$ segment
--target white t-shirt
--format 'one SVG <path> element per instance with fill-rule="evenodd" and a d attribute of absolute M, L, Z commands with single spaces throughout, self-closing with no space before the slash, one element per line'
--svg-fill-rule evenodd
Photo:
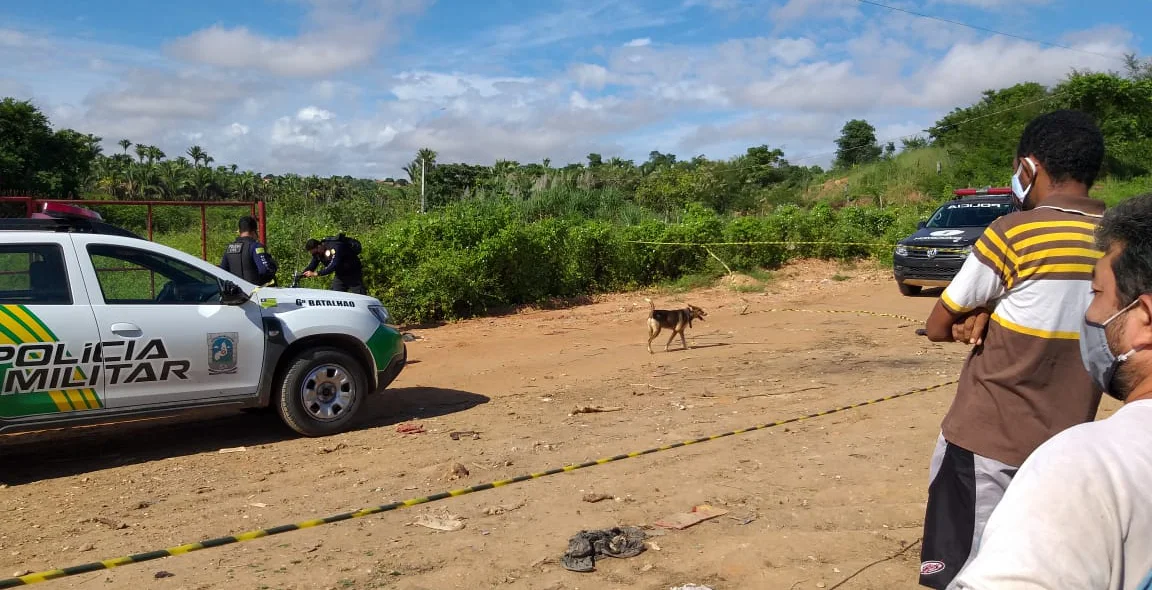
<path fill-rule="evenodd" d="M 1038 589 L 1055 590 L 1152 590 L 1152 400 L 1140 400 L 1123 406 L 1109 418 L 1068 428 L 1042 444 L 1023 464 L 988 521 L 976 556 L 956 578 L 948 590 Z"/>

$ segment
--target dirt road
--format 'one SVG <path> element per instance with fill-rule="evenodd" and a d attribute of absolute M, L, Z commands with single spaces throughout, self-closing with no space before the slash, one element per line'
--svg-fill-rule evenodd
<path fill-rule="evenodd" d="M 689 350 L 663 351 L 664 334 L 650 356 L 645 349 L 645 294 L 610 296 L 588 306 L 556 311 L 533 311 L 416 331 L 423 339 L 409 344 L 411 362 L 388 396 L 373 400 L 368 417 L 356 432 L 324 439 L 297 439 L 272 416 L 246 414 L 191 421 L 158 421 L 60 434 L 3 437 L 0 501 L 0 576 L 72 565 L 391 502 L 791 417 L 952 380 L 968 349 L 959 345 L 935 345 L 914 335 L 912 322 L 881 316 L 767 311 L 774 308 L 869 311 L 924 318 L 935 299 L 901 297 L 883 270 L 809 262 L 783 269 L 761 294 L 722 287 L 678 297 L 707 309 L 708 319 L 689 330 Z M 298 589 L 363 588 L 665 589 L 690 582 L 721 589 L 831 588 L 861 568 L 896 553 L 920 537 L 929 456 L 955 386 L 832 415 L 406 509 L 233 545 L 49 582 L 44 588 Z M 652 546 L 638 557 L 598 561 L 595 573 L 570 573 L 558 564 L 571 536 L 582 530 L 652 523 L 702 503 L 727 510 L 728 514 L 683 530 L 650 529 Z M 918 546 L 867 569 L 841 588 L 915 588 Z M 465 527 L 448 533 L 410 524 L 423 515 L 457 516 Z M 613 412 L 569 415 L 578 406 L 620 407 Z M 424 434 L 400 434 L 398 424 L 422 424 Z M 661 306 L 672 307 L 676 296 L 649 294 Z M 583 500 L 589 492 L 612 497 L 594 504 Z M 451 431 L 477 431 L 479 436 L 449 437 Z M 458 462 L 468 473 L 449 476 Z"/>

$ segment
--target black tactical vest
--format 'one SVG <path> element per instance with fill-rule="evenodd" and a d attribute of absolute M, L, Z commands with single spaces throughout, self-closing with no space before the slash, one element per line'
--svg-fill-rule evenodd
<path fill-rule="evenodd" d="M 253 259 L 253 251 L 256 242 L 253 238 L 244 236 L 238 238 L 227 246 L 225 254 L 230 272 L 253 284 L 260 285 L 264 283 Z"/>

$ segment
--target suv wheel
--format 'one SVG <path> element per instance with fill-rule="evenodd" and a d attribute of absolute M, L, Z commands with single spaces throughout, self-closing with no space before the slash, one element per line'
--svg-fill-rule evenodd
<path fill-rule="evenodd" d="M 922 287 L 920 286 L 909 285 L 902 283 L 898 283 L 898 286 L 900 293 L 906 296 L 915 296 L 921 293 Z"/>
<path fill-rule="evenodd" d="M 331 348 L 316 348 L 302 353 L 294 359 L 285 374 L 278 395 L 277 409 L 281 417 L 288 426 L 304 436 L 325 436 L 345 431 L 362 404 L 368 388 L 366 375 L 360 362 L 342 351 Z"/>

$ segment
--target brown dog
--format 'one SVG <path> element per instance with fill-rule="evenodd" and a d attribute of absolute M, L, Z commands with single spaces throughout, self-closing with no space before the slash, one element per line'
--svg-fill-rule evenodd
<path fill-rule="evenodd" d="M 652 300 L 646 298 L 651 310 L 647 321 L 649 336 L 647 348 L 652 355 L 651 343 L 660 333 L 663 328 L 669 328 L 672 332 L 669 339 L 665 346 L 667 352 L 672 341 L 679 333 L 685 351 L 687 347 L 684 333 L 686 328 L 692 326 L 693 319 L 703 321 L 707 313 L 701 308 L 688 304 L 686 308 L 672 310 L 656 309 Z"/>

